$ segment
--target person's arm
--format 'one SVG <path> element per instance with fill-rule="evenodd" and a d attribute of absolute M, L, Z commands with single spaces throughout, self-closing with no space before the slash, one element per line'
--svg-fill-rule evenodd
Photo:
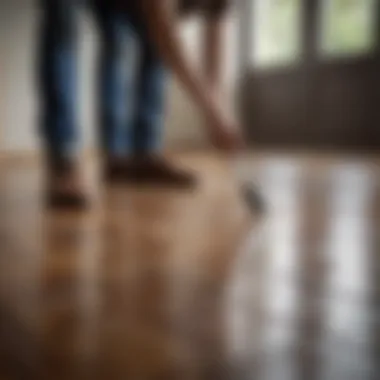
<path fill-rule="evenodd" d="M 141 0 L 142 10 L 154 43 L 165 62 L 182 83 L 193 98 L 206 114 L 217 112 L 217 105 L 208 88 L 201 76 L 189 62 L 182 47 L 182 42 L 178 34 L 176 26 L 177 21 L 175 15 L 173 0 Z"/>
<path fill-rule="evenodd" d="M 241 146 L 241 139 L 240 130 L 236 123 L 231 119 L 223 107 L 218 96 L 210 88 L 209 83 L 205 82 L 201 70 L 197 70 L 190 63 L 185 54 L 180 37 L 176 28 L 176 23 L 173 0 L 141 0 L 142 10 L 153 42 L 156 46 L 164 61 L 182 83 L 186 89 L 203 111 L 208 122 L 207 127 L 212 139 L 217 146 L 228 149 L 234 149 Z"/>
<path fill-rule="evenodd" d="M 228 112 L 231 118 L 233 112 L 231 106 L 227 100 L 227 93 L 224 80 L 226 71 L 224 55 L 227 41 L 227 23 L 226 12 L 223 10 L 215 14 L 209 14 L 205 16 L 202 39 L 202 49 L 203 53 L 201 62 L 201 66 L 203 71 L 204 80 L 210 90 L 222 105 L 223 109 L 229 110 Z M 213 119 L 205 119 L 211 129 L 212 127 Z M 241 131 L 239 131 L 240 135 L 239 137 L 242 141 Z M 241 140 L 239 144 L 244 145 Z"/>
<path fill-rule="evenodd" d="M 223 66 L 224 58 L 223 60 L 225 41 L 226 43 L 226 21 L 224 15 L 217 17 L 206 17 L 203 34 L 203 51 L 202 64 L 204 72 L 204 77 L 207 82 L 209 87 L 214 91 L 219 94 L 223 92 L 223 73 L 225 68 Z"/>

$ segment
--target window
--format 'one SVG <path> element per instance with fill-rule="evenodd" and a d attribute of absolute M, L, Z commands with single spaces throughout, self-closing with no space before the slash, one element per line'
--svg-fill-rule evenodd
<path fill-rule="evenodd" d="M 321 10 L 322 14 L 320 28 L 320 53 L 324 56 L 332 57 L 336 56 L 357 55 L 368 53 L 372 50 L 375 45 L 375 34 L 376 12 L 377 0 L 323 0 Z"/>
<path fill-rule="evenodd" d="M 254 34 L 252 54 L 252 61 L 254 66 L 265 67 L 289 65 L 297 61 L 301 57 L 302 34 L 302 5 L 304 0 L 255 0 L 253 12 L 254 12 Z"/>

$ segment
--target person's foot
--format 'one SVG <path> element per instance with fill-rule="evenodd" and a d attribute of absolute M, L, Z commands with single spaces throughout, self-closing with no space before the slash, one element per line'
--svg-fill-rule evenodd
<path fill-rule="evenodd" d="M 56 209 L 83 210 L 87 208 L 89 204 L 89 201 L 76 166 L 74 163 L 65 160 L 53 165 L 48 168 L 47 179 L 46 203 L 49 208 Z"/>
<path fill-rule="evenodd" d="M 106 162 L 104 175 L 106 181 L 113 183 L 128 183 L 176 188 L 189 189 L 193 188 L 196 184 L 196 179 L 194 175 L 186 171 L 179 169 L 163 158 L 158 156 L 152 156 L 136 157 L 125 159 L 111 159 Z"/>

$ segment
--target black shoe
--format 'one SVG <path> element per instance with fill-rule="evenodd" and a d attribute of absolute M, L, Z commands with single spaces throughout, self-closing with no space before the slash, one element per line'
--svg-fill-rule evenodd
<path fill-rule="evenodd" d="M 106 165 L 105 172 L 105 181 L 113 183 L 127 183 L 184 189 L 193 189 L 196 185 L 196 178 L 193 174 L 175 167 L 167 161 L 160 157 L 154 156 L 146 156 L 148 157 L 132 158 L 122 161 L 111 162 Z"/>
<path fill-rule="evenodd" d="M 83 189 L 80 181 L 76 165 L 74 165 L 70 160 L 60 160 L 60 162 L 54 162 L 54 164 L 50 164 L 48 168 L 47 180 L 46 203 L 47 207 L 52 209 L 73 210 L 81 211 L 87 209 L 89 206 L 89 200 Z"/>

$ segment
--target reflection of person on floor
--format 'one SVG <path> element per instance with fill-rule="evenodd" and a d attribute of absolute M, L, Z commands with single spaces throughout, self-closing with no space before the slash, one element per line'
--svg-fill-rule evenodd
<path fill-rule="evenodd" d="M 206 21 L 205 56 L 205 68 L 204 75 L 199 74 L 189 65 L 182 52 L 181 42 L 177 38 L 174 22 L 174 7 L 177 0 L 88 0 L 94 11 L 101 36 L 101 44 L 99 68 L 99 111 L 101 147 L 104 155 L 103 176 L 108 181 L 126 181 L 156 183 L 170 186 L 187 187 L 194 185 L 194 177 L 176 168 L 159 156 L 164 100 L 164 87 L 167 67 L 174 72 L 199 105 L 208 121 L 209 131 L 214 143 L 221 147 L 231 148 L 237 145 L 239 134 L 234 122 L 229 120 L 217 98 L 219 93 L 219 52 L 224 0 L 182 0 L 183 11 L 199 10 L 203 12 Z M 78 7 L 83 0 L 41 0 L 43 6 L 40 71 L 42 103 L 42 128 L 48 165 L 48 200 L 51 205 L 81 207 L 86 204 L 86 197 L 76 168 L 77 140 L 76 36 L 77 28 L 76 20 Z M 135 69 L 134 86 L 124 86 L 123 79 L 126 69 L 123 65 L 123 43 L 126 35 L 133 36 L 138 42 L 139 59 Z M 127 113 L 129 103 L 135 105 L 131 116 Z"/>

